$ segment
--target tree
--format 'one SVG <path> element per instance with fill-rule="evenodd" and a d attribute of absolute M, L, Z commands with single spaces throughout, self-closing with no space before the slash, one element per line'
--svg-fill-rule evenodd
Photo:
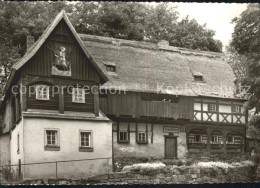
<path fill-rule="evenodd" d="M 219 40 L 214 40 L 213 37 L 215 34 L 215 32 L 206 28 L 206 24 L 202 25 L 201 25 L 194 19 L 190 20 L 188 16 L 187 17 L 183 19 L 179 22 L 177 23 L 175 32 L 170 35 L 171 38 L 170 43 L 171 45 L 179 47 L 183 47 L 192 49 L 196 49 L 200 50 L 209 51 L 221 52 L 222 50 L 222 44 Z"/>
<path fill-rule="evenodd" d="M 259 113 L 260 107 L 260 47 L 260 4 L 250 4 L 247 8 L 240 16 L 233 19 L 232 22 L 236 24 L 232 36 L 232 40 L 229 46 L 228 51 L 228 61 L 233 69 L 235 74 L 237 78 L 235 83 L 244 86 L 250 86 L 250 90 L 247 92 L 251 94 L 250 95 L 249 99 L 245 106 L 247 110 L 252 110 L 253 113 L 250 116 L 247 133 L 253 138 L 259 137 L 260 129 L 260 117 Z"/>
<path fill-rule="evenodd" d="M 250 4 L 244 12 L 240 16 L 233 19 L 232 22 L 236 24 L 234 29 L 234 33 L 232 35 L 232 40 L 230 44 L 230 48 L 237 58 L 233 59 L 234 60 L 233 64 L 242 65 L 243 69 L 247 70 L 245 75 L 243 77 L 239 77 L 237 80 L 240 84 L 245 85 L 250 85 L 250 90 L 248 91 L 252 94 L 250 97 L 246 107 L 250 110 L 255 108 L 255 114 L 259 113 L 260 107 L 260 48 L 260 4 Z M 241 60 L 244 62 L 241 64 Z"/>

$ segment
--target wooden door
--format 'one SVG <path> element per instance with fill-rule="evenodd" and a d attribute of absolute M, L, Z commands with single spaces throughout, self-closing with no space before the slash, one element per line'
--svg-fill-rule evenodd
<path fill-rule="evenodd" d="M 165 137 L 165 158 L 177 158 L 177 137 Z"/>

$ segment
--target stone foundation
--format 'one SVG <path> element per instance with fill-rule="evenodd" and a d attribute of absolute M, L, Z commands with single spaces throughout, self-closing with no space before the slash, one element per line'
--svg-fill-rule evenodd
<path fill-rule="evenodd" d="M 243 182 L 250 182 L 254 181 L 253 175 L 255 171 L 255 167 L 249 166 L 237 167 L 225 169 L 215 168 L 203 168 L 199 169 L 194 167 L 184 166 L 180 167 L 167 167 L 163 169 L 159 170 L 144 170 L 142 171 L 138 170 L 126 172 L 119 172 L 89 177 L 85 179 L 77 180 L 66 180 L 62 179 L 58 180 L 30 180 L 24 182 L 24 184 L 61 184 L 59 185 L 68 184 L 74 185 L 79 184 L 173 184 L 210 183 Z"/>

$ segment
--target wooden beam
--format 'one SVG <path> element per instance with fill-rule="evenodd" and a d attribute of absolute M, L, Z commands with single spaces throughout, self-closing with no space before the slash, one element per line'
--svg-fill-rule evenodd
<path fill-rule="evenodd" d="M 223 133 L 223 153 L 226 154 L 227 153 L 226 144 L 227 131 L 224 130 Z"/>
<path fill-rule="evenodd" d="M 64 114 L 64 92 L 62 86 L 60 86 L 59 89 L 59 112 L 60 114 Z"/>
<path fill-rule="evenodd" d="M 99 116 L 99 95 L 98 88 L 96 88 L 94 92 L 94 112 L 95 116 Z"/>
<path fill-rule="evenodd" d="M 22 79 L 21 83 L 20 87 L 21 86 L 23 85 L 24 86 L 20 88 L 20 97 L 21 107 L 21 111 L 27 111 L 27 91 L 28 93 L 27 89 L 28 89 L 26 85 L 25 87 L 24 80 L 25 79 Z"/>
<path fill-rule="evenodd" d="M 18 121 L 19 117 L 19 106 L 18 95 L 17 94 L 13 97 L 15 97 L 15 122 Z"/>
<path fill-rule="evenodd" d="M 209 128 L 208 130 L 207 128 L 207 152 L 210 153 L 210 133 L 211 133 Z"/>
<path fill-rule="evenodd" d="M 154 126 L 152 122 L 151 127 L 151 143 L 153 143 L 153 126 Z"/>

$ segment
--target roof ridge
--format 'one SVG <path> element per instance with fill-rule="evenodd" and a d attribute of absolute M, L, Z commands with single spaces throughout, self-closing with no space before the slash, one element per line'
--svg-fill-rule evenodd
<path fill-rule="evenodd" d="M 169 51 L 187 55 L 204 56 L 212 58 L 220 58 L 224 56 L 224 54 L 219 52 L 203 51 L 179 47 L 163 45 L 159 45 L 156 43 L 149 42 L 145 41 L 140 41 L 121 39 L 116 38 L 94 35 L 84 34 L 78 33 L 78 34 L 82 40 L 83 41 L 88 41 L 104 43 L 113 45 L 118 46 L 127 46 L 131 47 L 147 49 L 158 50 Z"/>

